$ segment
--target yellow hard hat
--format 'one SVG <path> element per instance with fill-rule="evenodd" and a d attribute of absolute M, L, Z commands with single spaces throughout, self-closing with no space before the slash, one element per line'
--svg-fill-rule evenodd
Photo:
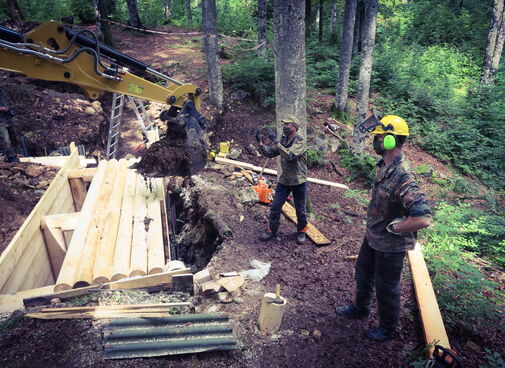
<path fill-rule="evenodd" d="M 407 124 L 404 119 L 398 116 L 394 115 L 387 115 L 380 120 L 380 124 L 375 126 L 374 130 L 369 133 L 374 134 L 391 134 L 403 136 L 409 136 L 409 129 Z"/>

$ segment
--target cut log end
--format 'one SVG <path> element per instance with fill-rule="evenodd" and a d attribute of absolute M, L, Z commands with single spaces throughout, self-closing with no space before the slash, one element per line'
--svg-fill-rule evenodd
<path fill-rule="evenodd" d="M 148 274 L 150 275 L 155 274 L 157 274 L 163 272 L 163 268 L 157 267 L 154 268 L 149 270 Z"/>
<path fill-rule="evenodd" d="M 107 283 L 111 281 L 110 279 L 104 276 L 99 276 L 93 279 L 93 281 L 94 284 L 102 284 Z"/>
<path fill-rule="evenodd" d="M 118 281 L 122 279 L 124 279 L 128 277 L 128 275 L 122 273 L 118 273 L 114 275 L 113 275 L 111 279 L 113 281 Z"/>
<path fill-rule="evenodd" d="M 146 276 L 146 275 L 145 271 L 139 270 L 135 270 L 131 272 L 130 271 L 129 277 L 142 276 Z"/>
<path fill-rule="evenodd" d="M 73 286 L 74 289 L 78 288 L 91 286 L 91 284 L 89 282 L 85 281 L 77 281 Z"/>
<path fill-rule="evenodd" d="M 58 292 L 67 291 L 72 289 L 72 286 L 68 284 L 64 283 L 59 284 L 55 285 L 54 292 Z"/>

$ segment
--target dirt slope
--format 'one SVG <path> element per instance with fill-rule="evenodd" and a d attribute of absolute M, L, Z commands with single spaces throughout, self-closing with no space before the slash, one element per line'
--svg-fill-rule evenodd
<path fill-rule="evenodd" d="M 265 228 L 269 210 L 267 206 L 242 204 L 237 194 L 249 185 L 244 181 L 226 179 L 220 168 L 208 167 L 193 184 L 180 188 L 190 193 L 190 198 L 198 197 L 199 211 L 210 211 L 217 214 L 231 230 L 232 237 L 223 236 L 208 266 L 213 274 L 248 269 L 253 258 L 272 263 L 270 273 L 261 282 L 248 282 L 241 295 L 230 304 L 221 304 L 216 299 L 199 297 L 194 299 L 199 311 L 217 310 L 228 313 L 232 317 L 240 344 L 240 350 L 163 358 L 105 361 L 102 352 L 100 323 L 87 321 L 44 321 L 21 319 L 15 327 L 0 334 L 0 366 L 11 367 L 303 367 L 402 367 L 424 342 L 414 293 L 406 265 L 402 293 L 402 312 L 398 338 L 386 343 L 374 343 L 364 336 L 365 331 L 376 324 L 376 314 L 363 321 L 350 321 L 339 318 L 334 314 L 334 307 L 351 301 L 353 285 L 353 261 L 344 260 L 345 256 L 357 254 L 364 231 L 366 192 L 360 183 L 349 183 L 353 191 L 345 193 L 341 190 L 310 184 L 309 196 L 312 207 L 310 221 L 333 242 L 330 246 L 318 248 L 309 241 L 303 246 L 295 245 L 294 224 L 283 218 L 280 238 L 268 243 L 261 243 L 256 239 Z M 114 27 L 114 34 L 119 48 L 180 80 L 207 88 L 200 42 L 195 42 L 195 36 L 139 35 Z M 242 102 L 227 100 L 231 105 L 221 113 L 208 107 L 205 100 L 202 111 L 210 118 L 213 142 L 230 141 L 244 152 L 238 159 L 262 165 L 264 161 L 246 148 L 255 142 L 251 134 L 254 128 L 274 121 L 273 111 Z M 272 336 L 261 335 L 256 326 L 261 298 L 265 292 L 274 291 L 277 283 L 282 284 L 282 293 L 289 301 L 280 332 Z M 476 367 L 481 364 L 485 345 L 505 355 L 504 336 L 498 334 L 493 341 L 476 341 L 449 330 L 449 338 L 454 348 L 461 353 L 466 367 Z M 331 106 L 332 96 L 315 95 L 308 107 L 310 131 L 319 132 Z M 325 164 L 310 171 L 310 176 L 338 182 L 345 182 L 330 163 L 338 164 L 338 155 L 327 153 Z M 126 124 L 129 128 L 123 135 L 122 153 L 139 154 L 142 150 L 134 151 L 140 140 L 130 119 Z M 443 164 L 415 148 L 408 148 L 416 165 L 427 163 L 443 171 Z M 155 115 L 162 107 L 152 103 L 149 110 Z M 28 82 L 24 86 L 31 93 L 39 87 Z M 316 136 L 311 134 L 309 140 L 312 145 Z M 346 175 L 346 171 L 338 167 L 340 173 Z M 69 135 L 77 134 L 72 130 Z"/>

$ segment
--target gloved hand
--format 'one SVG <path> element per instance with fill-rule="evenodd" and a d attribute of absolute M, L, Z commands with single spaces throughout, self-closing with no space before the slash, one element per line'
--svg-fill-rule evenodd
<path fill-rule="evenodd" d="M 276 134 L 275 134 L 271 128 L 270 127 L 267 131 L 267 137 L 275 144 L 279 142 L 279 141 Z"/>
<path fill-rule="evenodd" d="M 392 221 L 386 226 L 386 230 L 391 233 L 397 235 L 401 235 L 402 233 L 394 231 L 393 229 L 393 225 L 404 221 L 406 219 L 405 216 L 401 216 L 403 217 L 396 218 Z"/>
<path fill-rule="evenodd" d="M 254 132 L 254 135 L 257 142 L 261 142 L 260 133 L 260 131 L 257 127 Z"/>

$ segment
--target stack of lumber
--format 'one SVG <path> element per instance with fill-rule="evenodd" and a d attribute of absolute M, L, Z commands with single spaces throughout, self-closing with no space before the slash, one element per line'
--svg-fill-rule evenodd
<path fill-rule="evenodd" d="M 162 272 L 165 262 L 164 242 L 161 210 L 165 196 L 162 178 L 145 178 L 129 168 L 136 160 L 119 160 L 101 161 L 94 175 L 78 216 L 75 227 L 54 290 L 61 291 L 119 280 L 131 276 L 141 276 Z"/>

